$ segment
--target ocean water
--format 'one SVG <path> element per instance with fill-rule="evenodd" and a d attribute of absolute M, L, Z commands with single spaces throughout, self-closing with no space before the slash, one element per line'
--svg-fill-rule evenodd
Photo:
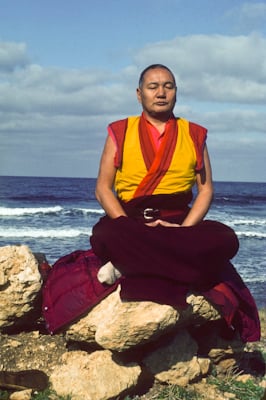
<path fill-rule="evenodd" d="M 94 191 L 96 179 L 90 178 L 60 178 L 16 177 L 0 177 L 0 246 L 15 244 L 27 244 L 33 252 L 40 252 L 45 254 L 49 263 L 53 264 L 58 258 L 75 250 L 90 248 L 89 239 L 93 226 L 104 213 L 95 198 Z M 238 235 L 240 242 L 240 249 L 232 262 L 252 293 L 259 307 L 266 307 L 266 267 L 265 253 L 266 249 L 266 183 L 215 182 L 215 194 L 212 206 L 206 218 L 218 220 L 232 227 Z"/>

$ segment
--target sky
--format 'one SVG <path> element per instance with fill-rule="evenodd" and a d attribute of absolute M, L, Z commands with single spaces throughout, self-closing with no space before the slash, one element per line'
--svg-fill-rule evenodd
<path fill-rule="evenodd" d="M 175 74 L 178 88 L 177 103 L 174 111 L 175 115 L 205 126 L 208 130 L 208 147 L 215 181 L 233 181 L 266 182 L 266 1 L 216 0 L 49 0 L 0 0 L 0 175 L 75 177 L 96 177 L 102 150 L 107 135 L 106 127 L 112 121 L 140 114 L 142 110 L 136 99 L 136 88 L 140 72 L 147 66 L 154 63 L 166 64 Z"/>

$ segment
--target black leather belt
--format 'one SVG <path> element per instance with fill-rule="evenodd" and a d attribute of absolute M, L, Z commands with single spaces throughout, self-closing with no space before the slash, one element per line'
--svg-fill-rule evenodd
<path fill-rule="evenodd" d="M 136 217 L 144 218 L 143 219 L 150 222 L 157 219 L 162 218 L 176 217 L 181 215 L 184 214 L 184 210 L 179 210 L 161 209 L 160 209 L 148 207 L 144 209 L 137 209 L 137 215 L 135 214 Z"/>

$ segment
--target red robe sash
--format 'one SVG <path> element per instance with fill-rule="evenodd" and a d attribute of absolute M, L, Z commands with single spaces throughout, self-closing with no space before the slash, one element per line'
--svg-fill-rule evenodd
<path fill-rule="evenodd" d="M 144 196 L 151 195 L 165 174 L 170 165 L 175 148 L 178 134 L 177 129 L 176 119 L 172 117 L 167 124 L 163 139 L 158 152 L 155 151 L 149 131 L 148 123 L 142 114 L 139 124 L 139 137 L 144 160 L 148 171 L 146 175 L 141 181 L 134 194 L 134 198 Z"/>

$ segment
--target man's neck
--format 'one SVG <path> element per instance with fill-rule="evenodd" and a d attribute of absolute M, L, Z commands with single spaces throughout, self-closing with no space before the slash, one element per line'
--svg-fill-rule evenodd
<path fill-rule="evenodd" d="M 144 111 L 143 110 L 143 114 L 147 121 L 148 121 L 154 126 L 155 126 L 160 133 L 164 132 L 166 123 L 173 115 L 172 113 L 162 114 L 156 114 L 156 116 L 154 115 L 149 114 Z"/>

